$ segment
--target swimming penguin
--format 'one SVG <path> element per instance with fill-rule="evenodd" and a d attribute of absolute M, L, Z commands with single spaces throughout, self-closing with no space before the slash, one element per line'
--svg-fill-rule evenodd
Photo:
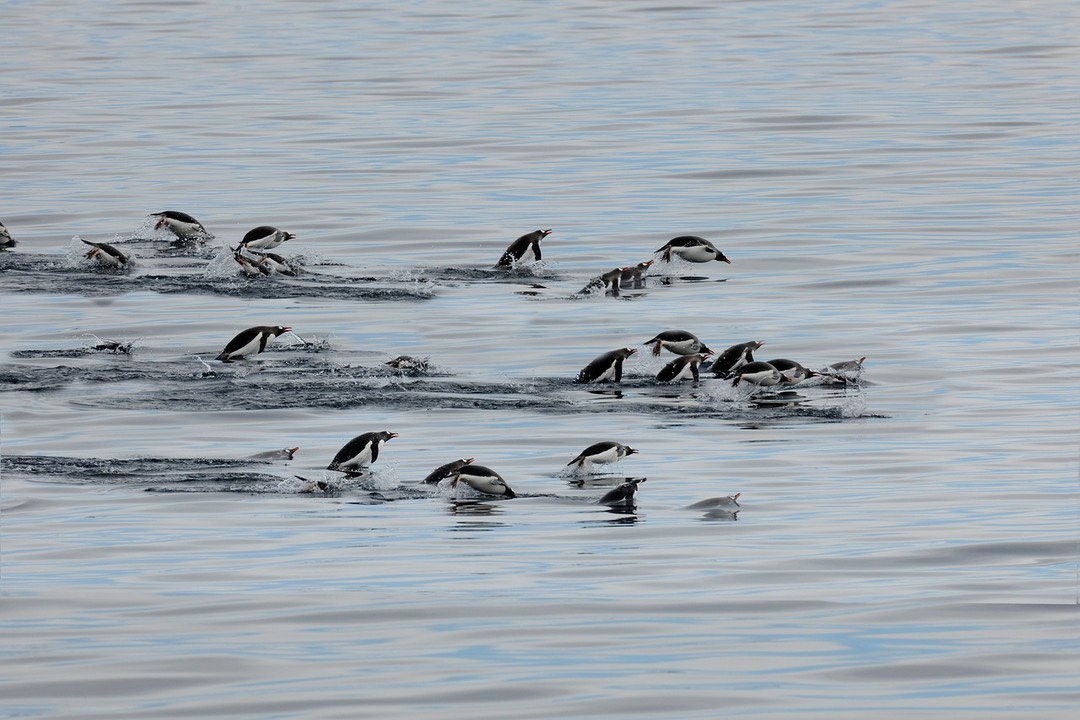
<path fill-rule="evenodd" d="M 200 222 L 190 215 L 179 211 L 168 210 L 150 214 L 150 217 L 157 217 L 158 219 L 155 224 L 155 231 L 164 228 L 171 232 L 181 240 L 205 240 L 213 237 Z"/>
<path fill-rule="evenodd" d="M 16 241 L 12 238 L 8 230 L 1 221 L 0 224 L 0 251 L 1 251 L 13 248 L 17 245 Z"/>
<path fill-rule="evenodd" d="M 81 242 L 91 246 L 85 257 L 93 260 L 103 267 L 114 268 L 119 268 L 124 267 L 129 263 L 129 258 L 116 248 L 111 245 L 104 243 L 95 243 L 80 238 Z"/>
<path fill-rule="evenodd" d="M 662 348 L 678 355 L 690 355 L 701 352 L 711 354 L 711 350 L 704 345 L 694 334 L 684 330 L 668 330 L 660 333 L 650 340 L 645 341 L 644 345 L 653 345 L 653 356 L 659 356 Z"/>
<path fill-rule="evenodd" d="M 260 261 L 249 257 L 243 254 L 242 250 L 239 246 L 234 252 L 233 257 L 240 267 L 242 273 L 248 276 L 266 276 L 270 275 L 272 271 Z"/>
<path fill-rule="evenodd" d="M 341 448 L 327 467 L 328 470 L 350 473 L 358 472 L 362 465 L 373 463 L 377 460 L 380 447 L 389 440 L 398 437 L 398 433 L 387 431 L 364 433 L 352 439 Z"/>
<path fill-rule="evenodd" d="M 450 477 L 456 474 L 463 468 L 473 462 L 475 458 L 463 458 L 445 464 L 437 468 L 427 475 L 422 482 L 426 484 L 435 484 L 446 478 Z"/>
<path fill-rule="evenodd" d="M 292 327 L 272 326 L 257 326 L 243 330 L 230 340 L 221 353 L 215 358 L 225 363 L 229 363 L 252 354 L 262 353 L 265 349 L 268 342 L 285 333 L 291 331 Z"/>
<path fill-rule="evenodd" d="M 706 351 L 702 353 L 677 357 L 662 368 L 655 378 L 661 382 L 673 382 L 692 377 L 695 382 L 700 381 L 699 370 L 701 364 L 712 351 Z"/>
<path fill-rule="evenodd" d="M 623 365 L 625 359 L 638 351 L 634 348 L 621 348 L 603 354 L 592 361 L 579 372 L 576 380 L 580 383 L 586 383 L 612 381 L 617 383 L 621 381 Z"/>
<path fill-rule="evenodd" d="M 499 474 L 485 466 L 469 464 L 457 471 L 453 477 L 451 486 L 456 488 L 459 482 L 463 482 L 478 492 L 487 494 L 512 498 L 516 497 L 516 493 L 510 488 Z"/>
<path fill-rule="evenodd" d="M 538 261 L 542 259 L 540 242 L 551 233 L 552 229 L 539 229 L 518 238 L 508 247 L 499 260 L 496 267 L 504 267 L 511 266 L 515 262 L 522 259 L 531 251 L 533 260 Z"/>
<path fill-rule="evenodd" d="M 720 507 L 724 507 L 739 506 L 738 500 L 741 496 L 741 492 L 731 496 L 727 496 L 710 498 L 692 504 L 686 507 L 686 509 L 697 510 L 703 510 L 712 509 Z"/>
<path fill-rule="evenodd" d="M 430 367 L 430 360 L 427 358 L 418 358 L 406 355 L 401 355 L 383 363 L 394 369 L 409 372 L 420 373 L 428 371 Z"/>
<path fill-rule="evenodd" d="M 816 377 L 818 373 L 808 369 L 796 361 L 781 358 L 767 361 L 781 373 L 781 383 L 785 385 L 793 386 L 798 384 L 809 377 Z"/>
<path fill-rule="evenodd" d="M 710 370 L 716 378 L 729 379 L 733 372 L 741 366 L 754 361 L 752 353 L 764 345 L 764 341 L 752 341 L 736 344 L 723 351 L 711 366 Z"/>
<path fill-rule="evenodd" d="M 289 276 L 297 276 L 296 267 L 281 255 L 267 251 L 263 251 L 259 253 L 260 257 L 256 262 L 260 269 L 265 271 L 265 274 L 279 274 Z"/>
<path fill-rule="evenodd" d="M 598 503 L 614 507 L 633 507 L 635 504 L 635 495 L 639 485 L 647 480 L 645 478 L 632 478 L 610 490 L 599 499 Z"/>
<path fill-rule="evenodd" d="M 820 375 L 843 383 L 856 382 L 860 379 L 866 357 L 865 356 L 849 361 L 845 361 L 834 363 L 818 371 Z"/>
<path fill-rule="evenodd" d="M 253 251 L 272 250 L 286 241 L 295 239 L 295 234 L 280 230 L 271 226 L 259 226 L 249 231 L 240 242 L 240 248 Z"/>
<path fill-rule="evenodd" d="M 778 384 L 781 379 L 780 372 L 768 362 L 756 361 L 740 366 L 734 373 L 732 385 L 737 387 L 741 381 L 761 387 L 769 387 Z"/>
<path fill-rule="evenodd" d="M 567 464 L 568 467 L 576 465 L 576 469 L 583 469 L 587 463 L 594 464 L 608 464 L 613 463 L 629 455 L 638 453 L 637 450 L 627 445 L 612 441 L 600 441 L 589 446 Z"/>
<path fill-rule="evenodd" d="M 631 266 L 623 267 L 620 281 L 623 287 L 630 285 L 634 288 L 639 288 L 644 284 L 646 273 L 653 263 L 653 259 Z"/>
<path fill-rule="evenodd" d="M 293 460 L 296 453 L 301 448 L 297 447 L 290 448 L 286 447 L 282 449 L 262 452 L 250 456 L 250 459 L 267 461 L 284 460 L 286 461 Z"/>
<path fill-rule="evenodd" d="M 697 236 L 680 236 L 674 238 L 654 252 L 663 253 L 663 260 L 670 262 L 673 254 L 688 262 L 703 263 L 715 260 L 731 264 L 730 260 L 708 240 Z"/>
<path fill-rule="evenodd" d="M 617 298 L 620 294 L 620 285 L 622 276 L 625 268 L 615 268 L 591 280 L 576 294 L 581 295 L 589 294 L 593 291 L 602 289 L 606 292 L 609 291 Z"/>

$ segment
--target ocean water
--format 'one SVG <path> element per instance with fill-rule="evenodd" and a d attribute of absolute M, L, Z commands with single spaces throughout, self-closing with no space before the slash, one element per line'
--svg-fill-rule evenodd
<path fill-rule="evenodd" d="M 1077 8 L 1071 3 L 636 2 L 456 3 L 7 3 L 0 75 L 0 217 L 19 246 L 0 255 L 0 698 L 0 718 L 546 718 L 551 717 L 1068 718 L 1080 702 L 1080 487 L 1077 390 Z M 754 394 L 704 372 L 700 381 L 661 385 L 646 340 L 665 329 L 689 329 L 714 349 L 763 339 L 757 358 L 791 357 L 814 369 L 865 356 L 859 378 Z M 277 250 L 301 266 L 297 277 L 240 277 L 227 249 L 263 223 L 297 234 Z M 420 482 L 434 467 L 463 456 L 499 471 L 519 496 L 508 500 Z M 324 470 L 338 448 L 360 432 L 396 431 L 363 478 Z M 292 326 L 258 358 L 227 365 L 212 359 L 246 326 Z M 653 251 L 683 233 L 710 238 L 732 263 L 664 263 Z M 641 451 L 592 475 L 567 474 L 566 465 L 585 445 L 610 438 Z M 167 208 L 192 213 L 215 238 L 178 248 L 146 216 Z M 601 352 L 635 346 L 620 386 L 575 384 L 576 373 Z M 609 268 L 656 259 L 645 282 L 616 296 L 578 291 Z M 550 227 L 542 261 L 505 270 L 492 267 L 514 237 Z M 113 244 L 134 258 L 125 272 L 93 268 L 79 239 Z M 626 478 L 644 478 L 633 507 L 609 507 L 596 501 Z M 401 354 L 429 359 L 425 371 L 394 371 L 384 363 Z M 300 447 L 292 461 L 256 457 L 282 447 Z"/>

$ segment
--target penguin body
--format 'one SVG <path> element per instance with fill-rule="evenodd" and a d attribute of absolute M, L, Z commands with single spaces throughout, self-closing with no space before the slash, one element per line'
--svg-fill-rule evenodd
<path fill-rule="evenodd" d="M 293 233 L 280 230 L 272 226 L 259 226 L 249 231 L 241 241 L 240 247 L 247 250 L 254 251 L 272 250 L 283 243 L 296 237 Z"/>
<path fill-rule="evenodd" d="M 10 249 L 15 247 L 17 243 L 12 237 L 7 229 L 1 221 L 0 223 L 0 251 Z"/>
<path fill-rule="evenodd" d="M 855 383 L 861 378 L 865 356 L 849 361 L 845 361 L 834 363 L 820 370 L 818 374 L 843 383 Z"/>
<path fill-rule="evenodd" d="M 399 436 L 398 434 L 388 431 L 364 433 L 352 439 L 341 448 L 327 467 L 327 470 L 338 471 L 349 473 L 357 472 L 363 465 L 373 463 L 378 459 L 380 447 L 389 440 Z"/>
<path fill-rule="evenodd" d="M 586 464 L 608 464 L 613 463 L 629 455 L 639 453 L 636 449 L 624 444 L 612 441 L 602 441 L 593 444 L 584 449 L 579 455 L 569 462 L 567 466 L 574 466 L 578 469 L 584 468 Z"/>
<path fill-rule="evenodd" d="M 215 359 L 228 363 L 252 354 L 257 354 L 264 351 L 269 341 L 287 332 L 291 331 L 292 327 L 272 326 L 256 326 L 242 331 L 232 338 L 219 355 Z"/>
<path fill-rule="evenodd" d="M 724 507 L 739 506 L 738 500 L 741 496 L 741 492 L 731 496 L 727 496 L 710 498 L 692 504 L 686 507 L 686 509 L 697 510 L 706 510 Z"/>
<path fill-rule="evenodd" d="M 580 371 L 577 377 L 577 382 L 582 383 L 604 382 L 606 381 L 621 382 L 624 359 L 637 352 L 635 348 L 621 348 L 603 354 L 592 361 Z"/>
<path fill-rule="evenodd" d="M 695 382 L 700 381 L 699 368 L 710 352 L 677 357 L 662 368 L 657 375 L 657 380 L 661 382 L 673 382 L 692 377 Z"/>
<path fill-rule="evenodd" d="M 785 385 L 793 386 L 798 384 L 807 378 L 817 376 L 817 372 L 808 369 L 799 363 L 788 359 L 779 358 L 767 361 L 781 373 L 781 383 Z"/>
<path fill-rule="evenodd" d="M 646 273 L 653 263 L 653 259 L 635 265 L 622 268 L 620 281 L 623 287 L 629 286 L 635 288 L 640 288 L 644 284 Z"/>
<path fill-rule="evenodd" d="M 179 240 L 203 240 L 213 237 L 198 220 L 189 214 L 178 211 L 167 210 L 151 214 L 151 217 L 157 217 L 158 219 L 155 224 L 155 230 L 164 228 L 176 235 Z"/>
<path fill-rule="evenodd" d="M 698 353 L 712 353 L 694 334 L 684 330 L 668 330 L 660 333 L 653 338 L 642 344 L 647 345 L 652 345 L 652 355 L 659 356 L 662 348 L 678 355 L 690 355 Z"/>
<path fill-rule="evenodd" d="M 755 361 L 739 367 L 734 374 L 732 385 L 737 386 L 742 382 L 744 382 L 762 387 L 769 387 L 778 384 L 781 379 L 781 374 L 776 368 L 767 362 Z"/>
<path fill-rule="evenodd" d="M 498 261 L 496 267 L 507 267 L 531 254 L 531 260 L 538 261 L 542 259 L 540 242 L 551 233 L 552 229 L 539 229 L 520 237 L 510 244 Z"/>
<path fill-rule="evenodd" d="M 474 461 L 474 458 L 464 458 L 450 462 L 438 467 L 426 476 L 422 482 L 426 484 L 436 484 L 446 478 L 456 475 L 460 470 Z"/>
<path fill-rule="evenodd" d="M 713 261 L 719 261 L 731 264 L 730 260 L 717 248 L 709 241 L 698 236 L 677 236 L 654 252 L 663 253 L 663 260 L 670 262 L 673 254 L 686 261 L 696 263 L 703 263 Z"/>
<path fill-rule="evenodd" d="M 104 243 L 96 243 L 80 238 L 81 242 L 92 247 L 90 248 L 85 257 L 93 260 L 98 264 L 104 267 L 113 268 L 119 268 L 126 267 L 130 259 L 116 248 L 111 245 Z"/>
<path fill-rule="evenodd" d="M 237 248 L 234 252 L 233 256 L 244 275 L 253 277 L 270 275 L 272 271 L 260 261 L 244 255 L 241 248 Z"/>
<path fill-rule="evenodd" d="M 741 366 L 754 361 L 752 353 L 763 345 L 765 341 L 752 341 L 736 344 L 723 351 L 709 369 L 716 378 L 728 379 Z"/>
<path fill-rule="evenodd" d="M 419 373 L 426 372 L 430 366 L 430 361 L 426 358 L 418 358 L 406 355 L 402 355 L 385 362 L 384 364 L 394 369 L 409 372 Z"/>
<path fill-rule="evenodd" d="M 301 448 L 297 447 L 289 448 L 288 447 L 281 449 L 262 452 L 250 456 L 250 459 L 267 461 L 284 460 L 286 461 L 293 460 L 295 453 Z"/>
<path fill-rule="evenodd" d="M 632 478 L 605 493 L 597 503 L 614 507 L 633 507 L 635 504 L 635 495 L 639 485 L 647 480 L 644 478 Z"/>
<path fill-rule="evenodd" d="M 507 484 L 505 480 L 496 472 L 485 466 L 469 464 L 462 468 L 454 474 L 451 486 L 456 488 L 459 483 L 463 482 L 478 492 L 486 494 L 513 498 L 517 495 Z"/>
<path fill-rule="evenodd" d="M 625 268 L 615 268 L 594 278 L 576 294 L 583 295 L 589 294 L 596 290 L 610 291 L 613 296 L 618 297 L 620 294 L 620 287 L 622 275 Z"/>
<path fill-rule="evenodd" d="M 281 255 L 267 251 L 263 251 L 259 253 L 261 257 L 256 261 L 261 270 L 267 275 L 274 274 L 279 274 L 289 276 L 297 276 L 296 267 Z"/>

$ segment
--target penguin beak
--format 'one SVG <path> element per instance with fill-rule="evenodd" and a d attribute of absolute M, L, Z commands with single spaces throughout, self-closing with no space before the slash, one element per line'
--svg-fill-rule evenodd
<path fill-rule="evenodd" d="M 292 328 L 290 327 L 286 327 L 283 329 L 283 333 L 291 332 L 292 330 Z"/>
<path fill-rule="evenodd" d="M 545 229 L 541 231 L 544 237 L 548 236 L 552 231 L 552 229 Z"/>
<path fill-rule="evenodd" d="M 631 355 L 637 353 L 637 349 L 635 348 L 629 348 L 629 354 Z"/>
<path fill-rule="evenodd" d="M 474 462 L 474 458 L 464 458 L 463 460 L 465 464 L 470 464 Z"/>
<path fill-rule="evenodd" d="M 389 432 L 389 438 L 391 439 L 399 437 L 399 434 L 393 432 Z"/>
<path fill-rule="evenodd" d="M 298 447 L 295 447 L 287 449 L 287 451 L 291 460 L 293 455 L 301 448 Z"/>

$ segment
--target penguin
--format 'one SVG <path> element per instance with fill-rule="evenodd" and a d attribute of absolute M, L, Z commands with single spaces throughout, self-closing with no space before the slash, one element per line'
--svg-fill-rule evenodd
<path fill-rule="evenodd" d="M 290 448 L 286 447 L 282 449 L 267 451 L 254 454 L 249 458 L 255 460 L 271 461 L 280 460 L 289 461 L 293 460 L 296 453 L 301 448 L 297 447 Z"/>
<path fill-rule="evenodd" d="M 781 383 L 785 385 L 793 386 L 798 384 L 808 378 L 818 376 L 817 372 L 808 369 L 799 363 L 795 361 L 787 359 L 774 359 L 767 362 L 774 366 L 781 374 Z"/>
<path fill-rule="evenodd" d="M 401 355 L 383 363 L 391 368 L 403 371 L 420 373 L 429 370 L 431 361 L 427 358 L 418 358 L 407 355 Z"/>
<path fill-rule="evenodd" d="M 7 229 L 1 221 L 0 224 L 0 251 L 2 251 L 13 248 L 18 244 L 12 237 Z"/>
<path fill-rule="evenodd" d="M 267 251 L 263 251 L 258 254 L 262 257 L 255 262 L 266 275 L 277 274 L 295 277 L 297 273 L 295 266 L 282 256 L 278 254 Z"/>
<path fill-rule="evenodd" d="M 469 464 L 459 470 L 455 473 L 450 486 L 456 488 L 459 483 L 463 482 L 478 492 L 486 494 L 514 498 L 516 494 L 498 473 L 485 466 Z"/>
<path fill-rule="evenodd" d="M 755 361 L 741 366 L 734 373 L 732 385 L 737 387 L 742 381 L 761 387 L 770 387 L 780 382 L 781 374 L 776 368 L 767 362 Z"/>
<path fill-rule="evenodd" d="M 865 356 L 849 361 L 845 361 L 834 363 L 818 371 L 820 375 L 845 383 L 850 382 L 857 382 L 861 376 L 863 368 L 863 363 L 866 358 Z"/>
<path fill-rule="evenodd" d="M 272 272 L 269 267 L 265 265 L 260 261 L 249 257 L 243 254 L 239 246 L 234 252 L 233 257 L 240 267 L 242 274 L 249 276 L 268 276 Z"/>
<path fill-rule="evenodd" d="M 686 261 L 694 263 L 703 263 L 713 261 L 719 261 L 731 264 L 730 260 L 708 240 L 697 236 L 680 236 L 672 239 L 654 252 L 663 254 L 663 259 L 669 263 L 672 259 L 672 253 Z"/>
<path fill-rule="evenodd" d="M 540 242 L 551 233 L 552 229 L 539 229 L 520 237 L 510 244 L 497 263 L 496 267 L 507 267 L 513 265 L 516 261 L 521 260 L 531 251 L 534 262 L 542 259 Z"/>
<path fill-rule="evenodd" d="M 620 285 L 623 272 L 628 268 L 615 268 L 607 272 L 590 280 L 577 294 L 582 295 L 590 294 L 593 290 L 603 289 L 605 292 L 610 291 L 614 297 L 620 296 Z"/>
<path fill-rule="evenodd" d="M 623 507 L 627 508 L 635 506 L 635 495 L 639 485 L 647 480 L 647 478 L 632 478 L 610 490 L 599 499 L 598 503 L 614 507 Z"/>
<path fill-rule="evenodd" d="M 623 365 L 625 359 L 637 352 L 636 348 L 621 348 L 603 354 L 592 361 L 579 372 L 576 380 L 580 383 L 586 383 L 612 381 L 617 383 L 621 381 Z"/>
<path fill-rule="evenodd" d="M 699 370 L 701 364 L 712 351 L 706 351 L 698 354 L 679 356 L 663 367 L 657 375 L 656 379 L 661 382 L 673 382 L 692 377 L 695 382 L 700 381 Z"/>
<path fill-rule="evenodd" d="M 240 247 L 250 251 L 272 250 L 286 241 L 295 239 L 295 234 L 280 230 L 271 226 L 259 226 L 249 231 L 240 242 Z"/>
<path fill-rule="evenodd" d="M 380 447 L 389 440 L 398 437 L 397 433 L 386 431 L 364 433 L 352 439 L 341 448 L 327 467 L 328 470 L 350 473 L 358 472 L 363 465 L 373 463 L 377 460 Z"/>
<path fill-rule="evenodd" d="M 422 482 L 426 484 L 435 484 L 446 478 L 456 475 L 460 470 L 474 461 L 474 458 L 462 458 L 440 466 L 427 475 Z"/>
<path fill-rule="evenodd" d="M 741 497 L 741 493 L 736 493 L 735 495 L 729 496 L 709 498 L 689 505 L 684 509 L 697 510 L 707 510 L 722 507 L 728 507 L 732 506 L 739 507 L 738 499 Z"/>
<path fill-rule="evenodd" d="M 602 441 L 593 444 L 584 449 L 581 453 L 568 463 L 567 467 L 576 465 L 576 469 L 583 469 L 587 463 L 594 464 L 608 464 L 616 462 L 629 455 L 638 453 L 639 451 L 627 445 L 612 441 Z"/>
<path fill-rule="evenodd" d="M 753 362 L 753 352 L 764 345 L 764 341 L 752 341 L 734 345 L 724 350 L 713 363 L 710 369 L 714 376 L 718 378 L 727 379 L 731 377 L 733 372 L 746 363 Z"/>
<path fill-rule="evenodd" d="M 635 265 L 622 268 L 622 272 L 620 280 L 623 287 L 630 285 L 634 288 L 639 288 L 643 286 L 646 273 L 653 263 L 653 259 Z"/>
<path fill-rule="evenodd" d="M 659 356 L 663 347 L 676 355 L 690 355 L 698 353 L 712 353 L 694 334 L 684 330 L 668 330 L 660 333 L 653 338 L 646 341 L 644 345 L 653 345 L 653 356 Z"/>
<path fill-rule="evenodd" d="M 179 211 L 167 210 L 150 214 L 150 217 L 158 217 L 153 229 L 158 230 L 164 228 L 171 232 L 181 240 L 205 240 L 213 237 L 200 222 L 190 215 Z"/>
<path fill-rule="evenodd" d="M 265 349 L 268 342 L 285 333 L 291 331 L 292 327 L 272 326 L 256 326 L 244 330 L 231 339 L 220 354 L 215 358 L 225 363 L 229 363 L 252 354 L 262 353 Z"/>
<path fill-rule="evenodd" d="M 119 268 L 126 267 L 130 259 L 116 248 L 111 245 L 104 243 L 95 243 L 80 238 L 81 242 L 87 245 L 91 246 L 85 257 L 93 260 L 103 267 L 114 268 Z"/>

